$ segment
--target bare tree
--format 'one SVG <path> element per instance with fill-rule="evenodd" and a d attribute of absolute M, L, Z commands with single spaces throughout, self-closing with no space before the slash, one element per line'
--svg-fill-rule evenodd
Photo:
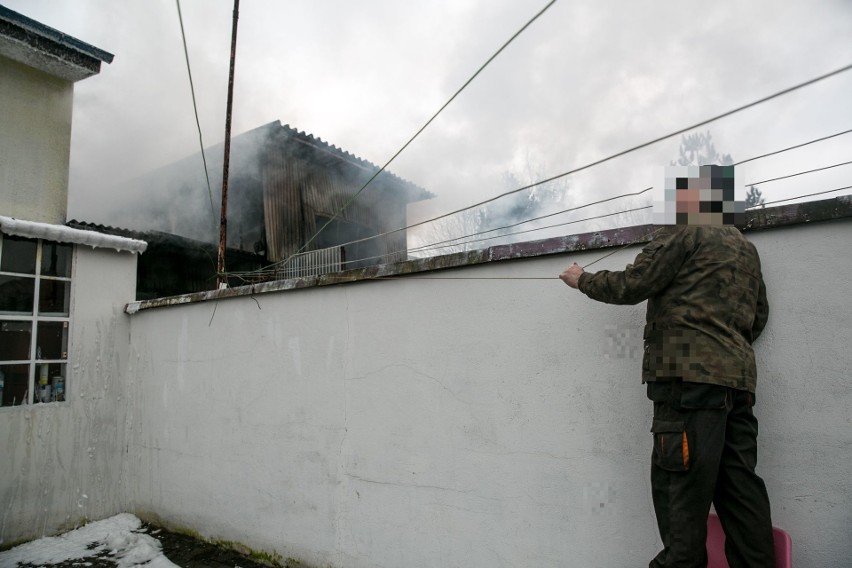
<path fill-rule="evenodd" d="M 716 150 L 712 140 L 712 136 L 709 130 L 705 133 L 684 134 L 679 148 L 679 156 L 677 160 L 670 162 L 672 166 L 680 165 L 680 166 L 721 165 L 731 165 L 734 163 L 730 154 L 719 154 Z"/>
<path fill-rule="evenodd" d="M 549 220 L 536 220 L 540 217 L 564 210 L 567 201 L 569 186 L 567 178 L 560 178 L 544 183 L 539 182 L 550 177 L 544 173 L 544 167 L 535 164 L 528 158 L 524 172 L 506 172 L 503 176 L 504 191 L 510 191 L 522 188 L 526 188 L 486 205 L 483 212 L 481 231 L 489 231 L 486 236 L 495 237 L 500 236 L 502 242 L 513 242 L 536 239 L 529 232 L 521 233 L 553 223 Z"/>
<path fill-rule="evenodd" d="M 412 236 L 413 245 L 409 250 L 409 256 L 414 257 L 427 257 L 474 250 L 481 247 L 480 243 L 474 242 L 483 222 L 483 211 L 477 208 L 462 211 L 427 224 Z"/>
<path fill-rule="evenodd" d="M 752 185 L 753 186 L 749 186 L 749 190 L 746 196 L 745 200 L 745 204 L 746 208 L 764 207 L 765 201 L 760 191 L 756 186 Z"/>
<path fill-rule="evenodd" d="M 514 234 L 548 224 L 546 220 L 538 222 L 531 220 L 564 209 L 569 185 L 566 177 L 538 185 L 533 185 L 550 176 L 544 175 L 544 168 L 534 163 L 529 158 L 523 172 L 505 172 L 498 194 L 526 188 L 481 206 L 464 211 L 430 223 L 412 237 L 416 244 L 409 251 L 411 257 L 431 256 L 479 249 L 501 242 L 515 242 L 535 239 L 534 233 Z"/>

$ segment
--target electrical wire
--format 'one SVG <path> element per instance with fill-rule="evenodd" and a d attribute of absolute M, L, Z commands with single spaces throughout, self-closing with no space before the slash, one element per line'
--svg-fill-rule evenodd
<path fill-rule="evenodd" d="M 431 246 L 459 241 L 468 237 L 506 229 L 526 223 L 546 218 L 625 197 L 638 195 L 646 192 L 653 188 L 647 188 L 641 191 L 627 193 L 526 220 L 510 225 L 453 238 L 410 249 L 394 251 L 383 255 L 354 260 L 348 262 L 355 262 L 377 258 L 386 258 L 405 253 L 416 252 L 427 249 Z M 430 219 L 389 231 L 343 243 L 337 246 L 345 246 L 355 244 L 382 237 L 439 220 L 454 214 L 460 213 L 482 204 L 493 201 L 493 199 Z M 848 129 L 840 132 L 814 139 L 778 150 L 749 158 L 738 162 L 734 165 L 742 164 L 789 151 L 850 133 L 852 129 Z M 228 273 L 245 280 L 245 276 L 260 277 L 264 275 L 272 275 L 282 271 L 283 267 L 293 260 L 299 254 L 294 254 L 284 260 L 254 271 Z M 544 183 L 539 182 L 529 186 L 525 186 L 508 193 L 512 193 Z M 316 265 L 315 268 L 332 267 L 340 266 L 336 265 Z M 458 246 L 468 244 L 468 242 L 462 242 L 452 246 Z M 611 215 L 632 211 L 632 210 L 617 212 Z M 436 248 L 451 248 L 448 246 Z M 748 185 L 756 185 L 763 182 Z"/>
<path fill-rule="evenodd" d="M 651 190 L 654 188 L 650 187 L 640 191 L 625 193 L 612 197 L 588 203 L 582 205 L 551 213 L 509 225 L 483 231 L 450 239 L 441 242 L 448 242 L 487 233 L 506 229 L 530 222 L 577 210 L 622 198 L 639 195 Z M 395 233 L 442 219 L 455 213 L 452 213 L 434 218 L 389 231 L 350 241 L 336 245 L 341 247 L 360 243 L 390 235 Z M 286 266 L 296 254 L 282 261 L 273 264 L 260 271 L 266 271 L 280 265 Z M 414 249 L 408 249 L 404 251 L 397 251 L 387 255 L 398 254 L 404 252 L 416 252 L 418 246 Z M 462 212 L 467 209 L 454 212 L 457 213 Z"/>
<path fill-rule="evenodd" d="M 580 219 L 557 224 L 549 225 L 527 230 L 508 233 L 480 239 L 471 240 L 453 244 L 445 244 L 459 239 L 513 227 L 529 221 L 527 221 L 456 238 L 411 248 L 404 251 L 399 250 L 386 254 L 360 258 L 351 262 L 362 262 L 377 259 L 382 259 L 391 256 L 395 256 L 404 253 L 414 253 L 447 248 L 491 240 L 498 238 L 509 237 L 572 224 L 643 210 L 651 208 L 653 206 L 644 206 Z M 769 203 L 777 203 L 807 197 L 840 191 L 849 187 L 844 187 L 836 189 L 803 195 L 775 201 Z M 632 241 L 625 244 L 621 248 L 632 245 L 641 240 L 649 237 L 653 232 L 647 235 L 643 235 Z M 616 250 L 584 266 L 585 268 L 604 259 L 618 251 Z M 338 265 L 327 264 L 312 266 L 313 269 L 338 267 Z M 653 188 L 648 189 L 628 195 L 633 195 L 645 192 Z M 752 211 L 756 207 L 752 207 L 747 209 Z M 548 217 L 552 215 L 542 217 Z"/>
<path fill-rule="evenodd" d="M 571 221 L 527 230 L 480 239 L 458 244 L 467 244 L 489 240 L 496 238 L 508 237 L 566 225 L 588 221 L 651 208 L 651 206 L 645 206 Z M 434 243 L 432 244 L 405 250 L 399 250 L 384 254 L 360 258 L 349 262 L 360 262 L 400 255 L 400 254 L 426 250 L 430 248 L 437 250 L 458 245 L 434 246 L 442 243 Z M 642 240 L 647 240 L 653 238 L 653 234 L 661 229 L 659 227 L 622 245 L 612 251 L 583 266 L 584 269 Z M 771 204 L 840 191 L 847 189 L 852 189 L 852 185 L 839 188 L 796 196 L 766 203 Z M 321 271 L 325 268 L 333 268 L 340 269 L 340 263 L 312 265 L 311 269 L 321 273 L 310 275 L 298 275 L 302 276 L 322 276 L 326 278 L 334 278 Z M 430 278 L 435 279 L 516 279 L 522 280 L 551 279 L 543 277 L 500 277 L 488 278 L 478 277 L 476 278 Z M 247 282 L 245 275 L 258 275 L 257 271 L 247 273 L 229 273 Z M 372 277 L 367 279 L 381 279 L 402 278 L 401 277 Z M 263 271 L 268 274 L 273 274 L 277 271 Z M 759 206 L 747 208 L 750 212 Z M 374 266 L 382 263 L 378 262 L 367 266 Z M 340 281 L 348 281 L 348 278 L 341 278 Z"/>
<path fill-rule="evenodd" d="M 732 165 L 737 166 L 742 164 L 760 159 L 806 146 L 832 138 L 850 133 L 852 129 L 848 129 L 840 132 L 823 137 L 811 140 L 807 142 L 788 147 L 783 149 L 761 155 L 737 162 Z"/>
<path fill-rule="evenodd" d="M 407 252 L 418 252 L 423 249 L 427 249 L 432 245 L 443 244 L 490 232 L 502 230 L 544 218 L 549 217 L 571 211 L 592 205 L 628 196 L 635 196 L 646 192 L 653 188 L 648 188 L 638 192 L 622 194 L 615 197 L 560 211 L 509 225 L 458 237 L 439 242 L 412 248 Z M 760 158 L 784 152 L 847 133 L 852 131 L 852 129 L 828 136 L 816 139 L 780 150 L 738 162 L 743 163 L 753 161 Z M 801 172 L 773 179 L 746 185 L 756 185 L 776 180 L 819 171 L 852 163 L 851 161 L 820 168 Z M 458 245 L 467 244 L 467 241 L 461 243 L 457 243 Z M 367 240 L 372 237 L 368 237 L 360 241 Z M 448 247 L 437 247 L 440 248 L 450 248 Z"/>
<path fill-rule="evenodd" d="M 595 205 L 619 199 L 623 197 L 636 196 L 643 194 L 653 189 L 653 186 L 643 190 L 631 193 L 622 194 L 609 198 L 570 208 L 528 219 L 515 223 L 471 234 L 453 238 L 431 244 L 441 244 L 464 239 L 471 236 L 475 236 L 503 230 L 515 227 L 535 221 L 574 211 Z M 420 249 L 432 245 L 424 245 L 409 250 L 409 252 L 416 252 Z M 501 237 L 507 235 L 497 235 Z M 462 245 L 467 243 L 458 243 Z"/>
<path fill-rule="evenodd" d="M 368 280 L 383 280 L 400 279 L 404 278 L 412 280 L 552 280 L 552 277 L 427 277 L 413 278 L 409 276 L 394 276 L 392 277 L 383 276 L 379 277 L 369 277 Z M 625 248 L 634 244 L 644 239 L 650 239 L 654 233 L 658 232 L 663 227 L 658 227 L 648 233 L 618 247 L 612 251 L 583 266 L 584 269 L 619 252 Z M 852 189 L 852 186 L 845 186 L 835 189 L 796 196 L 766 203 L 771 204 L 819 195 L 821 195 L 849 189 Z M 578 220 L 573 222 L 580 222 L 627 212 L 636 210 L 649 208 L 651 206 L 631 210 Z M 338 278 L 342 281 L 349 281 L 349 279 L 343 278 Z M 325 277 L 334 279 L 334 275 Z M 747 210 L 753 210 L 757 207 L 752 207 Z"/>
<path fill-rule="evenodd" d="M 401 148 L 352 195 L 334 214 L 295 254 L 297 254 L 306 248 L 318 237 L 320 233 L 334 221 L 366 188 L 374 180 L 431 124 L 437 117 L 497 56 L 537 19 L 557 1 L 552 0 L 517 31 L 495 52 L 480 66 L 477 70 L 432 116 Z"/>
<path fill-rule="evenodd" d="M 619 211 L 560 224 L 550 225 L 520 232 L 506 233 L 482 239 L 457 242 L 467 238 L 512 228 L 526 223 L 581 209 L 587 207 L 615 200 L 622 197 L 635 196 L 643 194 L 654 188 L 650 187 L 643 190 L 627 193 L 533 218 L 508 225 L 406 249 L 401 249 L 380 255 L 359 258 L 348 262 L 361 262 L 380 259 L 385 259 L 402 255 L 461 246 L 497 238 L 508 237 L 595 219 L 646 209 L 650 206 Z M 243 276 L 250 275 L 273 275 L 282 271 L 282 268 L 268 267 L 257 271 L 234 273 L 229 273 L 244 280 Z M 745 162 L 801 147 L 815 142 L 828 139 L 843 133 L 831 135 L 743 161 Z M 340 269 L 340 262 L 331 264 L 312 264 L 311 269 L 318 272 L 325 268 Z M 396 232 L 396 230 L 345 243 L 338 246 L 344 246 L 358 243 Z M 831 166 L 796 173 L 786 177 L 796 176 L 846 164 L 842 163 Z M 595 261 L 587 266 L 606 258 L 609 254 Z M 641 237 L 635 241 L 625 244 L 628 246 L 641 239 Z M 837 190 L 832 190 L 828 192 L 821 192 L 813 195 L 832 192 Z M 753 185 L 766 182 L 757 182 Z"/>
<path fill-rule="evenodd" d="M 179 18 L 182 39 L 190 86 L 195 118 L 199 137 L 199 141 L 206 180 L 212 215 L 214 224 L 215 224 L 215 210 L 204 147 L 194 88 L 184 27 L 180 4 L 180 0 L 176 0 L 177 10 Z"/>
<path fill-rule="evenodd" d="M 852 161 L 847 161 L 845 162 L 839 163 L 828 166 L 800 172 L 752 183 L 745 184 L 748 186 L 754 186 L 768 183 L 784 179 L 792 178 L 797 176 L 815 172 L 822 171 L 840 166 L 852 164 Z"/>
<path fill-rule="evenodd" d="M 583 222 L 593 220 L 619 215 L 626 213 L 638 211 L 653 208 L 649 205 L 647 206 L 639 207 L 585 218 L 566 222 L 539 227 L 511 233 L 467 241 L 465 241 L 465 244 L 480 242 L 500 238 L 520 235 L 547 229 L 555 228 Z M 442 248 L 449 248 L 447 247 L 436 247 L 436 250 Z"/>
<path fill-rule="evenodd" d="M 818 192 L 806 194 L 801 195 L 763 203 L 763 204 L 753 206 L 746 209 L 748 211 L 750 211 L 761 208 L 762 206 L 779 203 L 787 201 L 820 195 L 831 193 L 848 189 L 852 189 L 852 186 L 845 186 L 839 188 Z"/>
<path fill-rule="evenodd" d="M 482 242 L 499 238 L 515 236 L 558 227 L 619 215 L 651 208 L 652 205 L 613 212 L 571 221 L 523 230 L 479 239 L 464 241 L 465 245 L 478 242 Z M 409 250 L 412 252 L 422 252 L 428 250 L 438 250 L 459 245 L 448 245 L 442 246 L 426 245 Z M 474 234 L 469 236 L 475 236 L 486 232 Z"/>
<path fill-rule="evenodd" d="M 529 222 L 594 205 L 625 197 L 638 195 L 646 192 L 653 188 L 649 188 L 636 192 L 626 193 L 606 199 L 571 208 L 506 226 L 449 239 L 440 243 L 456 241 L 472 236 L 500 230 Z M 739 162 L 735 165 L 742 164 L 785 152 L 852 132 L 852 128 L 837 133 L 811 140 L 779 150 L 753 157 Z M 399 231 L 404 230 L 425 224 L 446 217 L 447 215 L 443 215 L 438 217 L 410 225 L 409 226 L 341 244 L 340 246 L 345 246 L 392 234 Z M 464 209 L 448 214 L 449 215 L 465 211 L 468 209 Z M 408 251 L 416 251 L 420 247 L 416 247 Z M 756 184 L 746 184 L 749 185 L 758 185 Z"/>
<path fill-rule="evenodd" d="M 852 69 L 852 63 L 845 66 L 782 90 L 752 102 L 659 137 L 565 172 L 501 194 L 468 206 L 430 219 L 393 230 L 382 234 L 383 235 L 405 230 L 442 219 L 492 202 L 502 198 L 564 177 L 591 168 L 673 137 L 690 131 L 764 103 L 797 90 L 845 72 Z M 846 131 L 776 152 L 778 153 L 843 134 L 849 132 Z M 319 231 L 296 253 L 301 251 L 317 237 Z M 736 165 L 770 155 L 765 155 L 738 162 Z M 290 259 L 285 259 L 278 264 L 285 263 Z M 362 192 L 363 186 L 356 194 Z"/>
<path fill-rule="evenodd" d="M 593 216 L 557 224 L 549 225 L 485 238 L 466 241 L 464 245 L 491 240 L 498 238 L 510 237 L 558 227 L 614 216 L 626 213 L 648 209 L 652 207 L 651 205 Z M 429 250 L 438 250 L 455 246 L 460 246 L 457 244 L 453 245 L 437 246 L 431 244 L 411 249 L 399 250 L 384 254 L 364 257 L 349 262 L 362 262 L 379 259 L 411 252 L 423 252 Z M 283 270 L 274 270 L 264 269 L 261 271 L 256 271 L 240 273 L 230 273 L 230 275 L 239 277 L 245 281 L 245 277 L 250 275 L 275 274 Z M 310 266 L 313 271 L 321 268 L 339 268 L 340 264 L 336 264 L 314 265 Z"/>

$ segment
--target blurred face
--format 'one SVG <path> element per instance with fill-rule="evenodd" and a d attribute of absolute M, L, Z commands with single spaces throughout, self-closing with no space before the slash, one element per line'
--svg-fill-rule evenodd
<path fill-rule="evenodd" d="M 694 213 L 696 214 L 700 212 L 699 206 L 700 200 L 700 189 L 682 189 L 676 190 L 676 213 Z"/>
<path fill-rule="evenodd" d="M 744 209 L 744 202 L 736 199 L 733 166 L 673 166 L 667 167 L 662 193 L 654 202 L 654 218 L 656 224 L 713 225 L 735 225 L 738 219 L 742 220 Z"/>

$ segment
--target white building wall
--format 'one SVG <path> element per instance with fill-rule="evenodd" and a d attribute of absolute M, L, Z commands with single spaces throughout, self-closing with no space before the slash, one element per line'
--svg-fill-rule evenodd
<path fill-rule="evenodd" d="M 86 519 L 98 519 L 123 511 L 123 489 L 127 482 L 122 466 L 125 453 L 125 424 L 134 417 L 128 414 L 123 379 L 128 363 L 129 316 L 124 313 L 124 305 L 135 297 L 136 254 L 76 246 L 72 279 L 72 311 L 69 344 L 69 373 L 66 402 L 0 408 L 0 438 L 2 445 L 0 464 L 0 544 L 54 534 L 68 528 L 80 525 Z"/>
<path fill-rule="evenodd" d="M 69 155 L 72 115 L 73 83 L 55 77 L 0 56 L 0 116 L 2 120 L 0 131 L 0 215 L 40 222 L 63 224 L 66 220 Z"/>
<path fill-rule="evenodd" d="M 608 251 L 595 251 L 473 266 L 432 274 L 460 280 L 426 280 L 430 275 L 283 292 L 142 311 L 131 317 L 126 508 L 173 526 L 191 528 L 208 537 L 234 541 L 313 564 L 339 567 L 534 566 L 619 567 L 646 563 L 660 548 L 649 490 L 650 406 L 638 376 L 644 306 L 622 307 L 595 303 L 555 278 L 572 260 L 584 265 Z M 792 534 L 795 566 L 845 567 L 852 556 L 852 484 L 852 447 L 850 370 L 852 337 L 850 220 L 748 233 L 762 255 L 772 311 L 767 330 L 757 343 L 760 379 L 756 412 L 761 422 L 759 471 L 767 481 L 775 523 Z M 636 246 L 598 262 L 594 269 L 619 269 L 634 258 Z M 546 280 L 500 280 L 495 277 L 550 277 Z"/>

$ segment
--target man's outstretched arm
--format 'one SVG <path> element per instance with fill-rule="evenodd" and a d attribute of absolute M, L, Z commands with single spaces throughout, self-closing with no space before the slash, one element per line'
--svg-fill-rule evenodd
<path fill-rule="evenodd" d="M 565 269 L 559 276 L 566 284 L 579 290 L 594 300 L 615 304 L 636 304 L 658 293 L 667 287 L 678 272 L 688 253 L 689 244 L 683 231 L 674 230 L 660 238 L 656 238 L 645 246 L 635 260 L 622 271 L 610 271 L 604 270 L 593 273 L 586 272 L 575 263 Z"/>

